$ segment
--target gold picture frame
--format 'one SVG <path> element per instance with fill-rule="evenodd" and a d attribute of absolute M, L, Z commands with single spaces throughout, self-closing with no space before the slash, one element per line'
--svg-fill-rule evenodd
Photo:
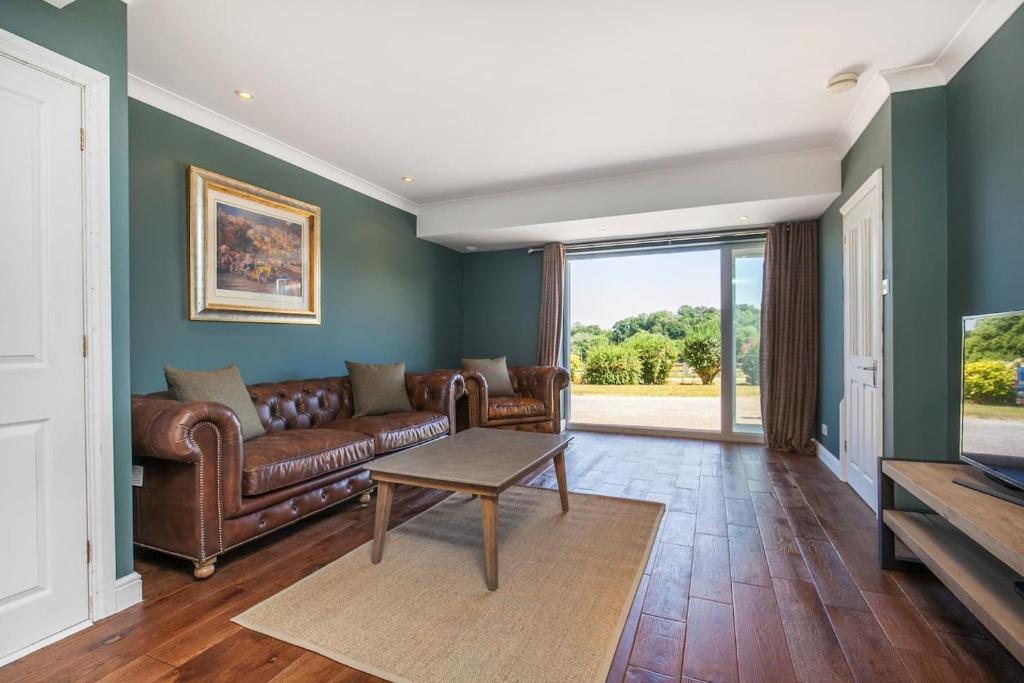
<path fill-rule="evenodd" d="M 320 207 L 194 166 L 189 166 L 189 316 L 191 320 L 264 323 L 321 324 L 320 292 Z"/>

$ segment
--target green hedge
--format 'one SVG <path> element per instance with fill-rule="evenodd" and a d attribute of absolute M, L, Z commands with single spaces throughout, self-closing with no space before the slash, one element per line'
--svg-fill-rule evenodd
<path fill-rule="evenodd" d="M 625 342 L 626 347 L 635 350 L 639 358 L 641 366 L 641 383 L 651 385 L 658 385 L 666 383 L 677 356 L 677 350 L 673 341 L 662 334 L 656 334 L 645 331 L 639 331 Z"/>
<path fill-rule="evenodd" d="M 982 403 L 1002 403 L 1009 402 L 1014 396 L 1015 377 L 1012 367 L 1000 361 L 990 360 L 982 360 L 966 363 L 964 374 L 964 396 L 966 400 Z"/>
<path fill-rule="evenodd" d="M 626 346 L 614 345 L 607 345 L 593 348 L 589 351 L 583 372 L 583 380 L 585 384 L 606 385 L 631 385 L 640 383 L 642 365 L 639 355 L 635 349 Z"/>

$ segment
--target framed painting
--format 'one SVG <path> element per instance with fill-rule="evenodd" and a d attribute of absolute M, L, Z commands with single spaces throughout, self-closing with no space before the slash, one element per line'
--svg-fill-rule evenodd
<path fill-rule="evenodd" d="M 189 241 L 190 319 L 241 322 L 320 324 L 320 208 L 195 166 L 189 166 Z"/>

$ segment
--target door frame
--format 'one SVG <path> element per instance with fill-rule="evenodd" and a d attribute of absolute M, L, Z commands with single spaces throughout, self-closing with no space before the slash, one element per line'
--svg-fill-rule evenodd
<path fill-rule="evenodd" d="M 879 265 L 879 278 L 885 278 L 884 245 L 885 234 L 883 168 L 877 168 L 842 206 L 839 211 L 843 219 L 843 353 L 842 359 L 843 371 L 843 397 L 840 403 L 839 447 L 840 453 L 839 475 L 842 481 L 848 481 L 848 470 L 849 458 L 847 448 L 847 431 L 849 423 L 847 412 L 848 403 L 846 395 L 849 380 L 846 363 L 850 348 L 849 329 L 846 323 L 849 319 L 849 298 L 847 294 L 849 275 L 847 268 L 849 247 L 845 239 L 845 217 L 857 204 L 873 191 L 877 190 L 874 212 L 878 218 L 879 232 L 875 257 Z M 885 388 L 884 360 L 885 356 L 884 315 L 884 290 L 880 285 L 876 311 L 874 346 L 879 349 L 877 381 L 878 392 L 883 402 L 881 414 L 883 435 L 885 414 L 884 406 Z M 878 459 L 884 457 L 883 452 L 878 452 Z"/>
<path fill-rule="evenodd" d="M 85 147 L 82 157 L 83 185 L 83 311 L 84 315 L 85 445 L 87 489 L 87 531 L 91 557 L 88 568 L 90 620 L 56 635 L 63 636 L 141 600 L 141 579 L 135 571 L 119 580 L 116 575 L 115 508 L 113 428 L 111 268 L 110 191 L 110 88 L 108 75 L 79 63 L 10 32 L 0 29 L 0 59 L 6 57 L 76 85 L 82 89 L 82 117 Z M 12 660 L 46 644 L 51 638 L 31 646 L 4 659 Z"/>

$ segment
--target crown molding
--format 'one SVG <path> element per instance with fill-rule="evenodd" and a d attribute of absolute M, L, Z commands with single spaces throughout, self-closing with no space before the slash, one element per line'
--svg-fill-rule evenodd
<path fill-rule="evenodd" d="M 889 85 L 881 74 L 876 73 L 868 83 L 862 95 L 841 127 L 833 143 L 832 147 L 840 158 L 844 157 L 866 128 L 875 115 L 882 107 L 890 95 Z"/>
<path fill-rule="evenodd" d="M 1023 4 L 1024 0 L 985 0 L 975 11 L 944 48 L 933 64 L 943 73 L 947 83 L 953 78 Z"/>
<path fill-rule="evenodd" d="M 843 158 L 892 93 L 947 85 L 970 60 L 1023 4 L 1024 0 L 984 0 L 970 16 L 931 63 L 881 71 L 875 74 L 837 135 L 832 148 Z"/>
<path fill-rule="evenodd" d="M 284 142 L 134 75 L 128 74 L 128 96 L 272 156 L 360 193 L 415 215 L 419 212 L 419 204 L 372 183 Z"/>
<path fill-rule="evenodd" d="M 43 0 L 49 4 L 50 4 L 59 9 L 62 9 L 76 1 L 74 0 Z M 126 5 L 130 5 L 134 0 L 121 0 Z"/>
<path fill-rule="evenodd" d="M 904 68 L 887 70 L 879 72 L 882 78 L 888 86 L 889 93 L 891 93 L 942 86 L 946 85 L 948 81 L 941 70 L 934 64 L 928 64 Z"/>

